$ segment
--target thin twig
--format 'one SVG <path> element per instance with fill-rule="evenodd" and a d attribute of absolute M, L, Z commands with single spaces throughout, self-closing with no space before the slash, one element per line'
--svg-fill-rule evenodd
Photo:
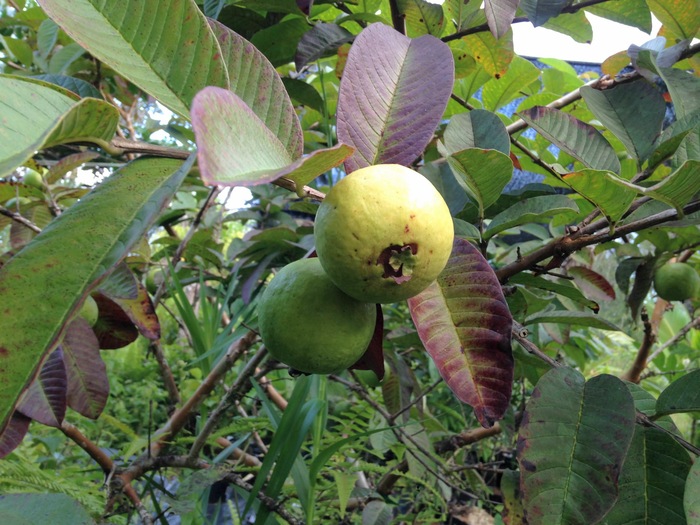
<path fill-rule="evenodd" d="M 41 233 L 41 229 L 32 222 L 21 215 L 21 214 L 13 212 L 10 210 L 0 205 L 0 215 L 3 215 L 20 224 L 28 228 L 37 233 Z"/>
<path fill-rule="evenodd" d="M 700 326 L 700 317 L 696 317 L 680 329 L 673 337 L 662 344 L 651 353 L 648 358 L 646 364 L 652 363 L 654 359 L 665 350 L 673 346 L 686 336 L 689 331 Z"/>
<path fill-rule="evenodd" d="M 649 353 L 656 340 L 656 331 L 650 321 L 646 308 L 642 307 L 640 318 L 643 324 L 644 330 L 643 340 L 638 350 L 634 361 L 628 370 L 622 374 L 621 379 L 634 383 L 639 383 L 641 374 L 645 368 L 649 357 Z"/>
<path fill-rule="evenodd" d="M 257 367 L 267 356 L 267 350 L 262 346 L 258 351 L 247 363 L 231 387 L 222 398 L 216 408 L 211 412 L 191 448 L 188 457 L 196 459 L 207 440 L 218 424 L 219 420 L 224 414 L 228 408 L 241 398 L 250 387 L 250 380 L 253 376 Z"/>

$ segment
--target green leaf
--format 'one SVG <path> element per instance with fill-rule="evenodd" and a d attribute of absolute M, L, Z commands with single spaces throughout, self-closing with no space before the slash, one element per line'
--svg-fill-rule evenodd
<path fill-rule="evenodd" d="M 409 37 L 415 37 L 428 34 L 438 37 L 441 35 L 444 24 L 444 15 L 442 6 L 423 0 L 398 0 L 397 3 L 400 14 L 405 18 L 407 33 Z"/>
<path fill-rule="evenodd" d="M 611 375 L 600 375 L 586 382 L 580 372 L 564 367 L 551 370 L 539 380 L 527 404 L 517 444 L 524 504 L 529 525 L 564 525 L 597 523 L 613 505 L 617 497 L 618 478 L 634 432 L 636 416 L 632 397 L 623 382 Z"/>
<path fill-rule="evenodd" d="M 651 34 L 652 28 L 652 24 L 651 13 L 646 2 L 640 2 L 637 0 L 617 0 L 613 2 L 606 2 L 586 7 L 585 11 L 604 18 L 623 24 L 635 27 L 648 34 Z"/>
<path fill-rule="evenodd" d="M 691 412 L 696 411 L 700 411 L 700 370 L 699 369 L 682 376 L 669 385 L 659 396 L 657 400 L 656 411 L 656 416 L 667 414 Z"/>
<path fill-rule="evenodd" d="M 521 0 L 520 7 L 527 15 L 529 19 L 536 28 L 546 22 L 551 18 L 556 17 L 569 2 L 569 0 Z"/>
<path fill-rule="evenodd" d="M 301 195 L 303 192 L 303 186 L 312 181 L 320 175 L 339 165 L 353 153 L 354 149 L 344 144 L 338 144 L 332 148 L 317 150 L 297 161 L 279 172 L 277 175 L 286 177 L 294 181 L 297 187 L 297 192 Z"/>
<path fill-rule="evenodd" d="M 503 190 L 512 177 L 513 166 L 510 157 L 496 150 L 475 148 L 469 148 L 453 154 L 447 160 L 454 172 L 458 182 L 474 199 L 478 205 L 480 218 L 484 216 L 484 210 L 497 201 Z"/>
<path fill-rule="evenodd" d="M 0 35 L 0 41 L 4 46 L 5 50 L 9 53 L 10 57 L 26 67 L 31 67 L 33 63 L 33 54 L 31 46 L 26 41 L 6 36 Z"/>
<path fill-rule="evenodd" d="M 145 3 L 140 0 L 125 0 L 119 3 L 103 2 L 96 0 L 38 0 L 46 13 L 76 42 L 96 57 L 177 113 L 187 117 L 190 105 L 195 94 L 206 86 L 230 87 L 225 65 L 221 59 L 221 51 L 204 15 L 192 0 L 167 0 Z"/>
<path fill-rule="evenodd" d="M 531 316 L 527 317 L 523 323 L 525 325 L 547 323 L 559 323 L 567 325 L 582 326 L 607 330 L 620 331 L 620 328 L 601 316 L 584 312 L 563 310 L 559 311 L 549 311 L 539 312 Z"/>
<path fill-rule="evenodd" d="M 13 312 L 13 316 L 0 316 L 0 347 L 4 372 L 0 384 L 0 423 L 4 427 L 20 395 L 34 375 L 41 360 L 59 341 L 67 321 L 75 315 L 87 291 L 119 262 L 142 236 L 177 189 L 195 160 L 193 155 L 187 163 L 169 159 L 140 159 L 127 164 L 50 224 L 27 246 L 0 269 L 0 302 Z"/>
<path fill-rule="evenodd" d="M 447 156 L 468 148 L 495 149 L 507 155 L 510 153 L 510 139 L 504 124 L 495 113 L 479 109 L 475 109 L 468 112 L 457 114 L 452 117 L 444 130 L 443 142 L 437 146 L 443 156 Z"/>
<path fill-rule="evenodd" d="M 611 172 L 587 169 L 563 175 L 563 181 L 568 184 L 571 188 L 598 207 L 612 225 L 618 222 L 627 211 L 639 192 L 634 189 L 624 185 L 624 181 Z M 616 188 L 611 192 L 611 187 Z"/>
<path fill-rule="evenodd" d="M 585 297 L 581 291 L 568 282 L 563 280 L 558 282 L 539 276 L 530 275 L 525 273 L 522 273 L 512 277 L 509 281 L 510 283 L 523 285 L 529 289 L 539 289 L 546 290 L 570 299 L 590 309 L 596 313 L 599 311 L 599 305 L 594 301 Z"/>
<path fill-rule="evenodd" d="M 666 107 L 662 96 L 657 89 L 644 80 L 637 81 L 621 84 L 611 89 L 597 90 L 589 86 L 581 87 L 581 93 L 591 111 L 623 144 L 631 156 L 641 163 L 653 152 L 655 143 L 660 133 Z"/>
<path fill-rule="evenodd" d="M 47 74 L 31 76 L 31 78 L 43 81 L 44 82 L 56 85 L 68 90 L 82 98 L 89 97 L 99 99 L 103 98 L 101 93 L 91 84 L 83 80 L 73 77 L 62 75 L 56 75 Z"/>
<path fill-rule="evenodd" d="M 74 499 L 64 494 L 37 494 L 30 493 L 26 494 L 8 494 L 0 496 L 0 522 L 15 525 L 36 525 L 42 523 L 54 525 L 94 525 L 94 521 L 83 507 Z"/>
<path fill-rule="evenodd" d="M 578 207 L 571 199 L 564 195 L 542 195 L 522 200 L 495 216 L 488 225 L 484 233 L 484 240 L 489 239 L 495 235 L 510 228 L 525 224 L 539 222 L 546 222 L 549 218 L 562 213 L 579 211 Z"/>
<path fill-rule="evenodd" d="M 545 138 L 584 164 L 588 168 L 611 171 L 619 174 L 621 168 L 619 160 L 614 149 L 598 130 L 569 114 L 553 108 L 538 106 L 522 112 L 518 115 Z"/>
<path fill-rule="evenodd" d="M 73 42 L 61 48 L 53 54 L 49 63 L 48 72 L 49 74 L 60 75 L 65 75 L 70 66 L 85 54 L 85 49 L 77 43 Z"/>
<path fill-rule="evenodd" d="M 641 49 L 637 57 L 637 67 L 645 69 L 657 74 L 661 77 L 667 87 L 673 103 L 677 119 L 682 119 L 686 117 L 690 117 L 700 110 L 700 99 L 697 95 L 700 91 L 700 80 L 693 73 L 670 67 L 660 67 L 657 63 L 658 55 L 650 50 Z"/>
<path fill-rule="evenodd" d="M 261 52 L 267 57 L 275 68 L 294 61 L 295 54 L 299 43 L 303 35 L 312 28 L 303 18 L 294 17 L 259 31 L 255 33 L 251 39 L 251 43 Z"/>
<path fill-rule="evenodd" d="M 685 525 L 683 502 L 685 483 L 692 461 L 687 451 L 669 435 L 659 429 L 642 427 L 637 426 L 619 478 L 619 496 L 617 502 L 605 518 L 605 525 L 626 525 L 632 523 L 655 523 L 667 525 Z"/>
<path fill-rule="evenodd" d="M 56 44 L 59 30 L 58 26 L 52 19 L 46 19 L 41 24 L 37 32 L 37 49 L 42 57 L 46 58 L 52 50 Z"/>
<path fill-rule="evenodd" d="M 677 41 L 694 38 L 697 34 L 700 27 L 700 6 L 696 0 L 646 0 L 653 14 L 660 20 L 667 32 L 668 36 L 676 39 Z"/>
<path fill-rule="evenodd" d="M 694 196 L 700 189 L 700 160 L 688 160 L 677 169 L 655 185 L 651 187 L 643 189 L 642 193 L 647 196 L 666 203 L 676 208 L 682 217 L 682 208 L 691 201 Z"/>
<path fill-rule="evenodd" d="M 687 521 L 687 525 L 700 525 L 700 461 L 696 461 L 691 468 L 687 479 L 684 497 L 684 505 Z"/>
<path fill-rule="evenodd" d="M 593 29 L 590 22 L 582 9 L 573 13 L 560 14 L 560 15 L 550 19 L 545 22 L 542 27 L 552 30 L 571 37 L 574 41 L 579 43 L 590 44 L 593 38 Z"/>
<path fill-rule="evenodd" d="M 516 56 L 514 52 L 512 30 L 497 40 L 490 32 L 481 32 L 465 36 L 461 39 L 466 43 L 472 55 L 488 74 L 497 79 L 503 76 L 509 70 L 509 66 Z"/>
<path fill-rule="evenodd" d="M 303 136 L 299 120 L 280 76 L 266 57 L 249 42 L 220 23 L 210 19 L 210 26 L 221 48 L 224 63 L 228 72 L 230 90 L 240 97 L 277 137 L 282 143 L 292 159 L 298 159 L 303 151 Z"/>
<path fill-rule="evenodd" d="M 522 96 L 522 90 L 539 78 L 540 72 L 538 68 L 529 61 L 519 56 L 515 56 L 509 66 L 505 73 L 492 79 L 483 86 L 483 100 L 485 108 L 494 111 L 506 105 L 516 98 Z"/>
<path fill-rule="evenodd" d="M 0 90 L 3 94 L 0 104 L 0 122 L 4 123 L 0 131 L 0 176 L 7 174 L 30 158 L 35 152 L 43 147 L 78 141 L 89 141 L 104 145 L 114 135 L 119 118 L 116 108 L 103 101 L 90 98 L 76 101 L 77 96 L 55 86 L 51 86 L 41 81 L 8 76 L 0 76 Z"/>

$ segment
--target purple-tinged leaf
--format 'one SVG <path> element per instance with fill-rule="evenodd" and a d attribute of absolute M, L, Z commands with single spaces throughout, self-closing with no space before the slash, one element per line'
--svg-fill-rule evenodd
<path fill-rule="evenodd" d="M 604 136 L 594 127 L 579 120 L 573 116 L 557 109 L 541 106 L 537 106 L 517 114 L 545 138 L 581 162 L 587 167 L 592 169 L 612 171 L 619 174 L 621 168 L 616 152 Z"/>
<path fill-rule="evenodd" d="M 62 343 L 63 357 L 67 375 L 67 405 L 84 416 L 95 420 L 102 412 L 106 404 L 109 393 L 109 384 L 106 367 L 101 357 L 98 340 L 89 324 L 83 318 L 76 318 L 68 327 Z"/>
<path fill-rule="evenodd" d="M 517 9 L 520 0 L 485 0 L 484 8 L 489 28 L 492 34 L 498 39 L 502 36 L 509 30 Z"/>
<path fill-rule="evenodd" d="M 297 7 L 306 15 L 309 15 L 311 8 L 313 5 L 313 0 L 296 0 Z"/>
<path fill-rule="evenodd" d="M 603 275 L 589 268 L 582 266 L 573 266 L 567 268 L 568 274 L 573 277 L 576 284 L 588 298 L 598 301 L 610 301 L 616 299 L 616 294 L 613 286 Z"/>
<path fill-rule="evenodd" d="M 376 321 L 374 333 L 367 349 L 357 362 L 352 365 L 349 369 L 370 370 L 374 372 L 380 381 L 384 378 L 385 370 L 383 349 L 384 329 L 384 322 L 382 309 L 380 304 L 376 304 Z"/>
<path fill-rule="evenodd" d="M 45 360 L 39 374 L 30 384 L 17 406 L 17 410 L 26 416 L 48 426 L 59 427 L 63 420 L 66 411 L 67 377 L 63 359 L 63 352 L 59 346 Z"/>
<path fill-rule="evenodd" d="M 421 154 L 431 139 L 447 105 L 453 86 L 454 65 L 450 47 L 428 34 L 412 40 L 383 24 L 371 24 L 359 34 L 351 48 L 340 85 L 337 115 L 337 132 L 339 141 L 355 148 L 355 153 L 344 163 L 348 173 L 368 165 L 393 163 L 409 165 Z"/>
<path fill-rule="evenodd" d="M 520 7 L 525 12 L 529 19 L 535 27 L 541 26 L 551 18 L 555 17 L 560 14 L 561 10 L 570 3 L 570 0 L 520 0 Z"/>
<path fill-rule="evenodd" d="M 22 441 L 28 431 L 31 420 L 29 417 L 25 416 L 19 412 L 15 411 L 10 418 L 8 424 L 0 434 L 0 459 L 2 459 L 13 451 Z"/>
<path fill-rule="evenodd" d="M 298 45 L 295 57 L 295 65 L 298 72 L 309 63 L 323 57 L 326 53 L 337 50 L 340 45 L 352 41 L 354 35 L 336 24 L 319 22 L 311 29 L 303 35 Z"/>
<path fill-rule="evenodd" d="M 303 151 L 303 134 L 300 123 L 288 94 L 277 71 L 265 56 L 248 41 L 219 22 L 210 20 L 209 24 L 221 47 L 223 58 L 227 68 L 231 91 L 238 95 L 280 140 L 293 160 L 299 158 Z"/>
<path fill-rule="evenodd" d="M 409 308 L 420 338 L 447 384 L 460 400 L 472 406 L 480 423 L 487 428 L 503 416 L 509 405 L 513 376 L 513 359 L 511 349 L 511 338 L 512 318 L 496 275 L 478 250 L 467 241 L 456 237 L 452 254 L 445 269 L 434 283 L 418 295 L 408 300 Z"/>
<path fill-rule="evenodd" d="M 198 148 L 198 163 L 203 181 L 207 184 L 250 186 L 271 182 L 277 177 L 276 172 L 291 163 L 292 159 L 282 143 L 242 99 L 231 91 L 214 87 L 207 87 L 196 95 L 192 103 L 191 114 L 192 124 Z"/>
<path fill-rule="evenodd" d="M 160 336 L 160 324 L 150 297 L 146 289 L 126 265 L 121 263 L 98 289 L 99 293 L 117 305 L 136 327 L 143 336 L 151 340 L 157 340 Z M 102 313 L 100 310 L 100 318 Z"/>
<path fill-rule="evenodd" d="M 138 335 L 138 331 L 131 319 L 120 305 L 106 296 L 100 293 L 95 293 L 93 296 L 98 306 L 99 312 L 99 317 L 93 328 L 101 349 L 116 349 L 124 347 L 137 339 Z"/>
<path fill-rule="evenodd" d="M 635 428 L 635 410 L 633 398 L 623 382 L 611 375 L 600 375 L 586 382 L 583 376 L 575 370 L 562 367 L 548 371 L 538 382 L 527 405 L 519 434 L 517 448 L 526 518 L 530 525 L 571 524 L 591 524 L 599 522 L 616 501 L 618 492 L 618 480 Z"/>

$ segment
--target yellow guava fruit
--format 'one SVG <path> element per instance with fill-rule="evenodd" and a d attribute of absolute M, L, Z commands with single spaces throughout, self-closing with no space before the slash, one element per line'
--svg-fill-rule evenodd
<path fill-rule="evenodd" d="M 373 334 L 376 320 L 376 310 L 374 305 L 357 301 L 339 290 L 324 272 L 318 258 L 298 260 L 282 268 L 267 286 L 262 295 L 258 307 L 259 329 L 263 342 L 272 356 L 281 362 L 300 372 L 323 374 L 338 373 L 352 365 L 365 353 Z"/>
<path fill-rule="evenodd" d="M 654 288 L 659 296 L 663 299 L 669 301 L 683 301 L 697 296 L 700 292 L 700 277 L 693 267 L 686 263 L 681 263 L 677 262 L 663 265 L 656 270 L 654 276 Z"/>
<path fill-rule="evenodd" d="M 370 166 L 352 172 L 330 190 L 318 210 L 315 222 L 315 238 L 317 255 L 324 269 L 334 283 L 346 293 L 358 300 L 374 303 L 392 303 L 414 296 L 430 285 L 444 268 L 451 253 L 454 235 L 453 221 L 446 203 L 431 182 L 417 172 L 400 165 L 387 164 Z"/>

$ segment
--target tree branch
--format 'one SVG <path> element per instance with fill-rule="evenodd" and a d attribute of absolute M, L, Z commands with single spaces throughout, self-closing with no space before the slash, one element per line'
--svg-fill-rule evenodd
<path fill-rule="evenodd" d="M 184 160 L 188 158 L 191 152 L 181 149 L 157 145 L 144 142 L 128 140 L 120 137 L 115 137 L 105 149 L 109 153 L 114 156 L 118 156 L 128 153 L 138 153 L 148 155 L 179 159 Z M 295 182 L 285 177 L 281 177 L 271 183 L 293 192 L 298 193 L 297 186 Z M 308 186 L 303 186 L 302 191 L 303 196 L 316 200 L 322 200 L 326 197 L 324 193 Z"/>
<path fill-rule="evenodd" d="M 41 229 L 32 222 L 27 219 L 20 214 L 12 211 L 0 205 L 0 215 L 3 215 L 20 224 L 28 228 L 37 233 L 41 233 Z"/>
<path fill-rule="evenodd" d="M 501 283 L 505 283 L 512 276 L 523 271 L 536 269 L 538 264 L 547 259 L 554 258 L 544 269 L 549 270 L 559 266 L 572 253 L 590 245 L 603 243 L 667 222 L 678 219 L 678 213 L 674 210 L 669 209 L 624 225 L 619 225 L 613 231 L 609 226 L 596 233 L 585 234 L 589 229 L 580 229 L 566 236 L 554 239 L 544 246 L 495 271 Z M 683 213 L 688 214 L 700 210 L 700 201 L 695 201 L 683 207 Z M 607 221 L 600 221 L 601 225 Z"/>
<path fill-rule="evenodd" d="M 656 332 L 650 321 L 646 308 L 643 307 L 640 315 L 644 330 L 643 340 L 639 348 L 634 361 L 629 369 L 621 375 L 621 379 L 634 383 L 639 383 L 641 374 L 646 366 L 650 351 L 656 340 Z"/>

